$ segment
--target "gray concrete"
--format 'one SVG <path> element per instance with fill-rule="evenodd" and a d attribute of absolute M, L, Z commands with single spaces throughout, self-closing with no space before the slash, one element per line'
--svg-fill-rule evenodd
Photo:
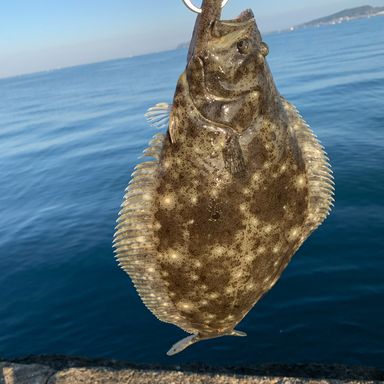
<path fill-rule="evenodd" d="M 136 366 L 123 362 L 62 357 L 32 357 L 11 362 L 0 362 L 0 384 L 126 384 L 190 384 L 248 384 L 255 383 L 278 384 L 294 384 L 303 383 L 307 384 L 348 383 L 384 383 L 384 372 L 375 368 L 347 367 L 335 365 L 330 366 L 316 365 L 274 365 L 255 367 L 216 368 L 203 366 L 167 367 L 145 366 Z"/>

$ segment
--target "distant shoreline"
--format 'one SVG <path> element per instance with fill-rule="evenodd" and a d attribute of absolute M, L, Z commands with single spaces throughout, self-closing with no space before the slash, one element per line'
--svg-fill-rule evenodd
<path fill-rule="evenodd" d="M 384 7 L 374 7 L 368 5 L 347 9 L 346 9 L 328 16 L 312 20 L 308 22 L 290 27 L 284 31 L 293 31 L 299 29 L 309 28 L 314 27 L 320 27 L 324 25 L 334 25 L 343 23 L 359 19 L 368 19 L 372 17 L 380 16 L 384 16 Z"/>

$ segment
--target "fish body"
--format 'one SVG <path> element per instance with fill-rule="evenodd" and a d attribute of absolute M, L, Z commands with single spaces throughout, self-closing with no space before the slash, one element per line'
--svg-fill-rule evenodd
<path fill-rule="evenodd" d="M 196 341 L 228 335 L 245 336 L 234 328 L 262 296 L 272 288 L 301 244 L 319 226 L 329 213 L 332 204 L 333 179 L 325 152 L 297 110 L 279 94 L 266 61 L 268 48 L 262 40 L 252 12 L 247 10 L 235 20 L 223 21 L 216 19 L 209 24 L 209 38 L 193 47 L 186 69 L 177 83 L 172 109 L 162 104 L 150 111 L 150 117 L 169 109 L 170 116 L 166 135 L 156 134 L 145 154 L 154 159 L 137 165 L 122 205 L 115 237 L 115 246 L 119 263 L 130 276 L 144 303 L 160 320 L 174 324 L 193 335 L 177 343 L 168 353 L 177 353 Z"/>

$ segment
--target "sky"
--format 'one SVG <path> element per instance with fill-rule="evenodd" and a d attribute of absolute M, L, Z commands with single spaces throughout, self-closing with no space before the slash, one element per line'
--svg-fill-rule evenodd
<path fill-rule="evenodd" d="M 21 0 L 5 0 L 0 2 L 0 78 L 82 64 L 95 62 L 172 49 L 179 44 L 190 40 L 196 15 L 188 10 L 181 0 Z M 326 0 L 311 2 L 304 0 L 230 0 L 223 12 L 223 17 L 228 19 L 237 16 L 243 9 L 250 8 L 254 11 L 260 29 L 262 33 L 278 30 L 336 12 L 343 9 L 368 4 L 375 6 L 384 5 L 384 0 Z M 202 0 L 194 0 L 194 4 L 200 5 Z"/>

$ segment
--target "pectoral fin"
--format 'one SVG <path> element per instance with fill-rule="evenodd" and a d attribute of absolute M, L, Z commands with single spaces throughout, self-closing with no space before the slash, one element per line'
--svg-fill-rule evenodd
<path fill-rule="evenodd" d="M 145 115 L 149 124 L 157 129 L 168 128 L 170 119 L 170 115 L 172 110 L 172 106 L 171 104 L 163 103 L 159 103 L 154 106 L 148 109 Z"/>
<path fill-rule="evenodd" d="M 225 166 L 230 173 L 235 176 L 240 176 L 244 174 L 246 166 L 245 167 L 245 162 L 242 150 L 239 141 L 238 136 L 232 135 L 228 140 L 223 150 L 223 155 Z"/>

